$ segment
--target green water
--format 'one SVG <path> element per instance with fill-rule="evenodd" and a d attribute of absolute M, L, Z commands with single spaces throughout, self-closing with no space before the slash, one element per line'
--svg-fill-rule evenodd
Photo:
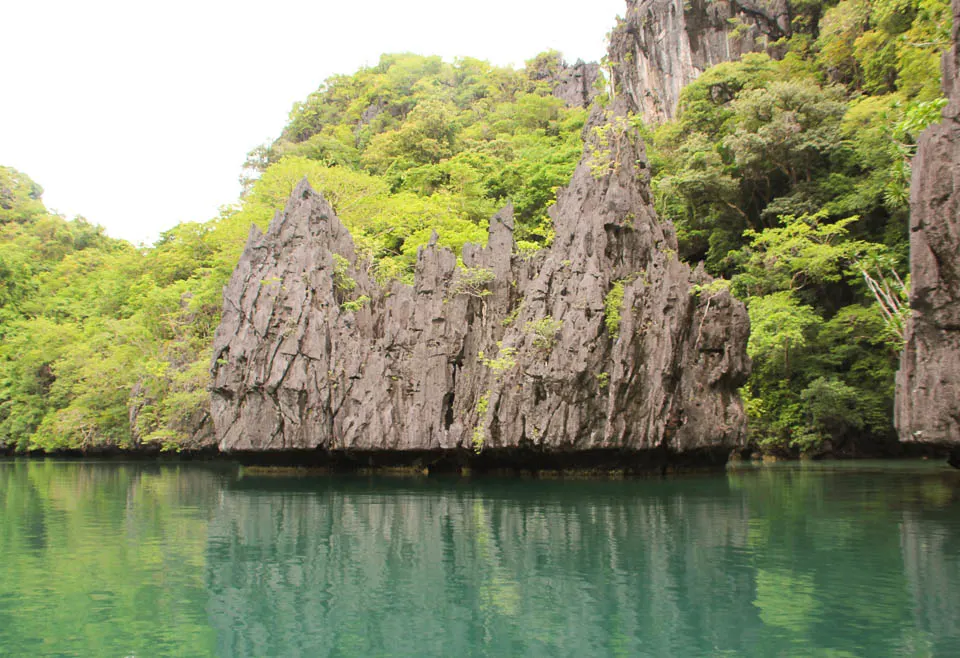
<path fill-rule="evenodd" d="M 579 656 L 960 656 L 960 472 L 931 463 L 792 465 L 738 470 L 712 476 L 666 480 L 586 481 L 243 477 L 232 468 L 0 460 L 0 656 Z"/>

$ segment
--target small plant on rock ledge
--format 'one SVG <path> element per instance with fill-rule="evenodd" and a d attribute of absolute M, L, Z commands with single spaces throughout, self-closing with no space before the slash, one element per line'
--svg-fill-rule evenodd
<path fill-rule="evenodd" d="M 624 299 L 624 293 L 625 279 L 614 281 L 604 300 L 604 322 L 607 330 L 611 337 L 615 339 L 619 337 L 619 329 L 621 321 L 622 306 Z"/>
<path fill-rule="evenodd" d="M 350 263 L 346 258 L 339 254 L 332 254 L 333 262 L 333 282 L 335 287 L 338 292 L 345 294 L 352 292 L 357 286 L 357 281 L 348 275 Z"/>
<path fill-rule="evenodd" d="M 476 454 L 480 454 L 482 451 L 484 443 L 484 433 L 483 429 L 478 425 L 474 430 L 472 437 L 472 443 L 473 449 Z"/>
<path fill-rule="evenodd" d="M 341 309 L 345 311 L 357 312 L 366 305 L 370 303 L 371 299 L 368 295 L 362 295 L 354 300 L 346 301 L 341 304 Z"/>
<path fill-rule="evenodd" d="M 629 276 L 613 281 L 610 289 L 604 299 L 604 323 L 607 330 L 611 337 L 615 339 L 619 337 L 619 331 L 622 315 L 625 286 L 642 277 L 647 277 L 644 271 L 634 273 Z"/>
<path fill-rule="evenodd" d="M 501 322 L 501 326 L 507 327 L 511 326 L 516 320 L 519 316 L 522 311 L 524 302 L 522 296 L 519 302 Z"/>
<path fill-rule="evenodd" d="M 563 320 L 555 320 L 549 315 L 540 319 L 527 322 L 525 326 L 526 331 L 533 334 L 533 345 L 539 349 L 549 352 L 555 346 L 557 339 L 557 335 L 563 324 Z"/>
<path fill-rule="evenodd" d="M 478 454 L 482 451 L 485 439 L 485 432 L 482 427 L 483 419 L 488 409 L 489 403 L 490 392 L 489 390 L 482 394 L 479 398 L 475 409 L 478 416 L 478 424 L 473 431 L 472 440 L 473 451 Z"/>
<path fill-rule="evenodd" d="M 587 143 L 588 162 L 593 178 L 598 180 L 611 173 L 615 173 L 619 170 L 622 159 L 621 149 L 622 141 L 630 139 L 630 125 L 628 117 L 614 116 L 609 118 L 609 122 L 592 128 L 590 132 L 590 138 Z"/>
<path fill-rule="evenodd" d="M 478 351 L 478 360 L 485 366 L 489 367 L 498 377 L 515 366 L 517 349 L 512 347 L 503 347 L 501 342 L 497 342 L 498 351 L 497 358 L 488 358 L 483 351 Z"/>
<path fill-rule="evenodd" d="M 450 297 L 462 294 L 478 298 L 482 298 L 491 294 L 488 286 L 496 277 L 493 271 L 487 268 L 477 267 L 465 267 L 459 269 L 456 277 L 450 288 L 449 293 Z"/>

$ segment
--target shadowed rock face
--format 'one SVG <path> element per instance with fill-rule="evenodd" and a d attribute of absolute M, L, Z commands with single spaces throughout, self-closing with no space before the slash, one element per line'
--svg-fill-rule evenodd
<path fill-rule="evenodd" d="M 555 82 L 556 86 L 553 91 L 554 96 L 564 101 L 568 107 L 576 107 L 589 108 L 593 100 L 598 94 L 597 84 L 600 77 L 600 66 L 596 63 L 585 63 L 579 59 L 574 65 L 564 66 Z"/>
<path fill-rule="evenodd" d="M 525 72 L 533 81 L 548 84 L 553 96 L 563 101 L 570 108 L 589 108 L 592 102 L 599 92 L 601 73 L 600 65 L 596 63 L 586 63 L 580 60 L 571 65 L 566 63 L 561 54 L 555 51 L 550 53 L 545 53 L 528 63 Z"/>
<path fill-rule="evenodd" d="M 960 26 L 960 0 L 953 0 L 954 48 L 943 56 L 944 91 L 949 100 L 941 124 L 931 127 L 922 135 L 914 161 L 911 189 L 911 286 L 910 303 L 913 313 L 907 327 L 906 342 L 897 383 L 897 425 L 901 440 L 954 445 L 954 459 L 960 467 L 960 315 L 960 86 L 957 79 L 960 62 L 957 45 Z"/>
<path fill-rule="evenodd" d="M 455 254 L 432 243 L 418 252 L 414 284 L 378 288 L 358 261 L 351 237 L 326 201 L 302 181 L 264 235 L 254 229 L 225 293 L 223 315 L 214 343 L 212 415 L 220 448 L 225 451 L 311 449 L 363 451 L 488 450 L 524 448 L 549 452 L 597 450 L 728 451 L 744 441 L 744 413 L 736 392 L 748 373 L 746 311 L 724 290 L 710 287 L 711 277 L 678 261 L 673 226 L 659 221 L 651 205 L 644 148 L 620 103 L 606 110 L 594 108 L 586 130 L 586 154 L 553 210 L 556 237 L 551 247 L 532 256 L 514 254 L 512 209 L 506 208 L 491 220 L 488 246 L 464 246 L 460 269 Z M 613 334 L 605 323 L 605 301 L 617 282 L 623 293 L 619 326 Z"/>
<path fill-rule="evenodd" d="M 745 53 L 771 50 L 774 42 L 790 34 L 790 18 L 787 0 L 627 0 L 626 18 L 611 34 L 610 57 L 615 82 L 647 124 L 659 124 L 675 116 L 681 90 L 708 68 L 719 63 L 737 60 Z"/>

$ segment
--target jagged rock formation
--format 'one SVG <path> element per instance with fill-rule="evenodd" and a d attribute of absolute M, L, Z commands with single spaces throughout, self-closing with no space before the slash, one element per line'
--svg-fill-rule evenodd
<path fill-rule="evenodd" d="M 957 44 L 960 27 L 960 0 L 953 0 L 953 47 L 943 58 L 943 86 L 949 102 L 943 113 L 943 122 L 927 130 L 921 137 L 913 164 L 911 191 L 911 284 L 910 303 L 913 314 L 907 325 L 906 342 L 897 383 L 896 421 L 901 440 L 954 445 L 951 463 L 960 467 L 960 84 L 957 79 L 960 63 Z"/>
<path fill-rule="evenodd" d="M 600 77 L 600 66 L 596 63 L 585 63 L 579 59 L 574 65 L 570 66 L 565 65 L 555 80 L 556 85 L 553 91 L 554 96 L 564 101 L 568 107 L 577 107 L 588 108 L 599 93 L 598 84 Z"/>
<path fill-rule="evenodd" d="M 600 65 L 596 63 L 584 63 L 581 59 L 572 65 L 567 63 L 559 52 L 552 51 L 542 54 L 527 63 L 526 73 L 530 80 L 546 84 L 554 96 L 562 100 L 569 107 L 588 108 L 599 93 L 601 73 Z"/>
<path fill-rule="evenodd" d="M 673 226 L 659 221 L 652 209 L 643 144 L 626 119 L 625 103 L 606 110 L 595 107 L 588 125 L 586 154 L 553 210 L 556 234 L 552 247 L 528 258 L 514 252 L 510 207 L 491 219 L 488 246 L 464 246 L 460 269 L 455 254 L 432 243 L 419 250 L 413 287 L 396 282 L 386 291 L 375 285 L 357 256 L 351 236 L 327 203 L 303 181 L 264 235 L 254 228 L 225 294 L 223 316 L 214 341 L 212 414 L 219 446 L 224 451 L 315 449 L 334 451 L 457 451 L 461 455 L 521 449 L 540 454 L 605 450 L 726 453 L 744 440 L 744 414 L 736 391 L 746 377 L 748 321 L 744 308 L 705 274 L 678 261 Z"/>
<path fill-rule="evenodd" d="M 788 0 L 628 0 L 626 17 L 611 34 L 610 57 L 613 67 L 613 83 L 630 99 L 634 110 L 641 114 L 647 124 L 656 124 L 674 118 L 681 90 L 708 68 L 722 62 L 738 60 L 745 53 L 763 51 L 773 52 L 774 42 L 791 33 Z"/>

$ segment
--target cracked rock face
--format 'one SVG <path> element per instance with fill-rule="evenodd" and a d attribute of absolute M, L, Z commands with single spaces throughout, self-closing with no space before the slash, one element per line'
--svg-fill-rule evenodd
<path fill-rule="evenodd" d="M 954 458 L 960 466 L 960 86 L 957 79 L 960 63 L 957 44 L 960 27 L 960 0 L 953 0 L 953 49 L 943 56 L 944 91 L 949 100 L 941 123 L 928 129 L 921 137 L 914 161 L 911 189 L 911 283 L 910 304 L 914 314 L 907 325 L 906 341 L 897 382 L 896 420 L 901 440 L 954 445 Z"/>
<path fill-rule="evenodd" d="M 709 67 L 724 62 L 737 60 L 745 53 L 766 51 L 773 54 L 774 42 L 790 34 L 790 14 L 787 0 L 627 0 L 626 19 L 611 33 L 610 58 L 613 65 L 614 81 L 649 126 L 674 118 L 681 90 Z"/>
<path fill-rule="evenodd" d="M 357 257 L 351 237 L 328 203 L 303 181 L 264 235 L 254 228 L 224 296 L 223 318 L 214 341 L 212 414 L 219 447 L 226 451 L 313 449 L 356 451 L 483 451 L 519 448 L 549 452 L 607 449 L 668 451 L 729 450 L 744 441 L 744 414 L 737 392 L 750 367 L 745 351 L 749 327 L 745 308 L 705 274 L 677 261 L 674 227 L 658 220 L 652 208 L 643 144 L 627 122 L 624 102 L 604 110 L 595 107 L 588 124 L 585 157 L 553 209 L 556 237 L 551 247 L 528 257 L 514 253 L 512 209 L 507 207 L 491 220 L 487 247 L 465 245 L 460 268 L 455 255 L 432 242 L 418 251 L 414 285 L 376 286 Z"/>
<path fill-rule="evenodd" d="M 586 63 L 580 60 L 571 65 L 566 63 L 558 52 L 553 52 L 528 63 L 525 73 L 533 80 L 547 83 L 553 96 L 563 101 L 569 108 L 588 108 L 599 93 L 601 74 L 601 66 L 596 63 Z"/>
<path fill-rule="evenodd" d="M 564 101 L 568 107 L 576 107 L 589 108 L 594 99 L 599 93 L 597 86 L 600 78 L 600 66 L 596 63 L 585 63 L 579 59 L 574 65 L 564 66 L 555 82 L 556 86 L 553 90 L 553 95 Z"/>

